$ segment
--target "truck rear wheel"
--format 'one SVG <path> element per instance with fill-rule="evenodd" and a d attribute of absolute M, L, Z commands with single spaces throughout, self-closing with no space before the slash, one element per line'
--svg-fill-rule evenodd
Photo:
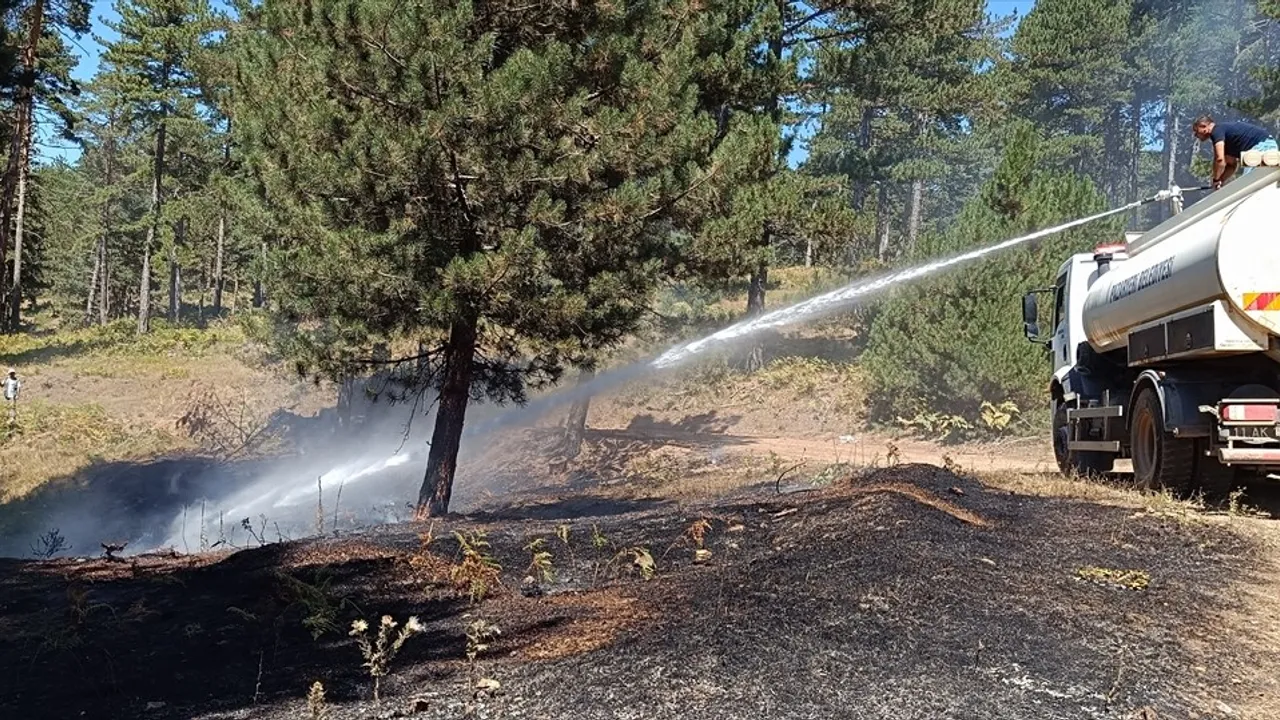
<path fill-rule="evenodd" d="M 1077 474 L 1091 477 L 1104 475 L 1113 469 L 1115 457 L 1110 453 L 1075 451 L 1069 450 L 1069 443 L 1071 432 L 1067 416 L 1067 405 L 1060 403 L 1055 412 L 1053 422 L 1053 448 L 1058 467 L 1063 474 Z"/>
<path fill-rule="evenodd" d="M 1181 497 L 1189 496 L 1194 489 L 1195 461 L 1195 440 L 1176 438 L 1166 430 L 1159 396 L 1153 387 L 1141 390 L 1134 405 L 1130 429 L 1132 459 L 1135 483 L 1142 490 L 1167 490 Z"/>

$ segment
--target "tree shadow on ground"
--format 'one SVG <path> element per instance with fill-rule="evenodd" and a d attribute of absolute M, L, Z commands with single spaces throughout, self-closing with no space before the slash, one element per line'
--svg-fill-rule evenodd
<path fill-rule="evenodd" d="M 705 413 L 687 416 L 675 421 L 658 420 L 652 415 L 646 414 L 633 417 L 624 432 L 632 434 L 653 434 L 658 436 L 676 434 L 709 434 L 722 435 L 740 420 L 741 416 L 723 416 L 717 411 L 710 411 Z M 587 433 L 600 437 L 602 433 L 607 435 L 608 431 L 588 430 Z"/>
<path fill-rule="evenodd" d="M 65 340 L 14 353 L 0 354 L 0 365 L 17 369 L 21 375 L 24 366 L 51 362 L 55 360 L 74 357 L 115 344 L 119 339 L 104 335 L 89 339 Z"/>

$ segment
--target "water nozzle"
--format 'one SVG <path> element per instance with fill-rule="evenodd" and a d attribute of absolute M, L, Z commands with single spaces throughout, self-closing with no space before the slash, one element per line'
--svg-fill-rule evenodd
<path fill-rule="evenodd" d="M 1183 196 L 1183 189 L 1175 184 L 1171 184 L 1169 188 L 1157 192 L 1150 200 L 1157 202 L 1169 200 L 1181 200 Z"/>

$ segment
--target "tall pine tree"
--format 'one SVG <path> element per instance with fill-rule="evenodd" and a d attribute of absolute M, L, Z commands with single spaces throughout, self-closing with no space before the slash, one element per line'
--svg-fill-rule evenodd
<path fill-rule="evenodd" d="M 724 54 L 738 48 L 724 18 L 736 9 L 712 3 L 617 4 L 430 1 L 408 5 L 387 0 L 298 3 L 268 0 L 261 7 L 260 25 L 242 49 L 234 113 L 244 142 L 280 224 L 280 276 L 274 300 L 290 333 L 283 343 L 305 366 L 336 376 L 380 338 L 420 340 L 433 357 L 427 382 L 438 391 L 435 425 L 419 501 L 420 515 L 437 515 L 448 510 L 467 405 L 475 397 L 522 401 L 527 386 L 558 377 L 567 359 L 586 357 L 620 340 L 645 315 L 656 280 L 669 263 L 668 235 L 655 229 L 689 194 L 719 181 L 713 151 L 740 123 L 705 109 L 696 80 L 703 67 L 733 68 Z"/>
<path fill-rule="evenodd" d="M 177 126 L 176 137 L 183 138 L 183 132 L 201 123 L 197 115 L 199 86 L 194 75 L 192 58 L 207 39 L 211 28 L 209 9 L 203 0 L 116 0 L 114 7 L 121 19 L 108 24 L 120 37 L 106 44 L 102 58 L 103 70 L 129 103 L 132 122 L 138 124 L 151 139 L 151 190 L 146 235 L 142 248 L 139 276 L 137 326 L 140 333 L 148 332 L 151 314 L 150 309 L 152 256 L 161 237 L 167 174 L 172 170 L 167 162 L 180 148 L 171 147 L 170 132 Z M 169 253 L 171 285 L 179 278 L 176 249 L 171 243 Z"/>
<path fill-rule="evenodd" d="M 14 6 L 12 11 L 17 20 L 14 36 L 18 39 L 17 53 L 18 61 L 7 161 L 0 183 L 0 278 L 4 277 L 4 259 L 7 248 L 12 250 L 12 268 L 1 325 L 11 331 L 19 330 L 21 318 L 25 226 L 27 218 L 31 161 L 38 128 L 42 121 L 54 123 L 59 134 L 69 135 L 73 121 L 67 102 L 78 93 L 78 85 L 69 77 L 74 61 L 63 38 L 64 34 L 76 37 L 88 30 L 89 3 L 84 0 L 32 0 Z"/>

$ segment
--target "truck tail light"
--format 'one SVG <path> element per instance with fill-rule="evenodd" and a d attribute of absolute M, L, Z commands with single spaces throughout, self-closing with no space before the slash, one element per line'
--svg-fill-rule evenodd
<path fill-rule="evenodd" d="M 1231 404 L 1223 405 L 1221 409 L 1221 419 L 1229 422 L 1276 422 L 1280 420 L 1277 405 L 1271 404 Z"/>

